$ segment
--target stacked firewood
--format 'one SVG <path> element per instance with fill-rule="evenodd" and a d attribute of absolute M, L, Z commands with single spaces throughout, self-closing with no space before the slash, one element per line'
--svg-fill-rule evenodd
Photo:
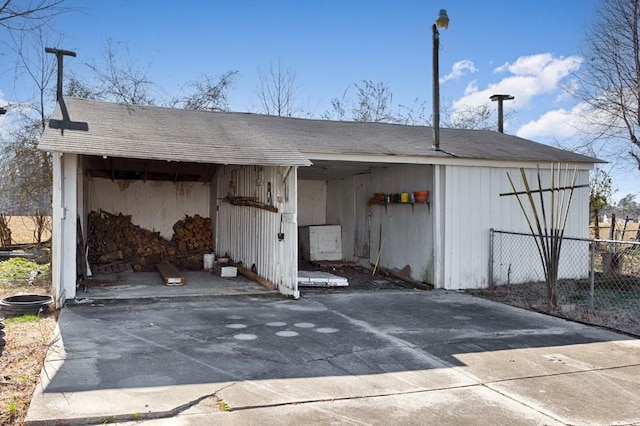
<path fill-rule="evenodd" d="M 184 253 L 196 251 L 202 253 L 209 253 L 212 249 L 212 226 L 210 218 L 204 218 L 199 215 L 191 217 L 187 215 L 184 220 L 176 222 L 173 227 L 174 234 L 172 238 L 172 242 L 179 252 Z"/>
<path fill-rule="evenodd" d="M 175 233 L 171 240 L 167 240 L 157 232 L 150 231 L 132 223 L 130 215 L 114 214 L 102 210 L 98 212 L 91 212 L 89 216 L 87 245 L 89 249 L 89 262 L 94 265 L 105 265 L 119 263 L 130 264 L 135 271 L 153 270 L 156 264 L 167 261 L 178 266 L 193 268 L 202 268 L 203 254 L 212 252 L 212 233 L 211 220 L 197 215 L 193 217 L 188 216 L 174 224 L 173 228 Z"/>

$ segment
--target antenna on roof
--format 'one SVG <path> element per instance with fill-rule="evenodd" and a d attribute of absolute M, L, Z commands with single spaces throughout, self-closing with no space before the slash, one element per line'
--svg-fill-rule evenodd
<path fill-rule="evenodd" d="M 76 53 L 72 51 L 64 50 L 53 48 L 46 47 L 44 52 L 55 54 L 57 58 L 57 82 L 56 97 L 56 101 L 58 101 L 62 98 L 63 86 L 63 56 L 69 56 L 76 57 Z"/>
<path fill-rule="evenodd" d="M 490 97 L 491 101 L 498 101 L 498 132 L 504 133 L 503 128 L 503 100 L 513 100 L 515 96 L 500 94 L 495 94 Z"/>

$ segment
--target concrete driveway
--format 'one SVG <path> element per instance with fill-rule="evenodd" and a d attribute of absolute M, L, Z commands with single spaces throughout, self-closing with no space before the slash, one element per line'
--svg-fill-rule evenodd
<path fill-rule="evenodd" d="M 260 424 L 265 425 L 335 424 L 495 424 L 640 424 L 640 341 L 624 335 L 498 304 L 456 292 L 392 291 L 337 293 L 313 291 L 299 300 L 288 300 L 276 295 L 204 298 L 173 301 L 139 301 L 65 307 L 59 319 L 59 338 L 49 355 L 27 417 L 27 425 L 98 424 L 108 421 L 150 425 Z"/>

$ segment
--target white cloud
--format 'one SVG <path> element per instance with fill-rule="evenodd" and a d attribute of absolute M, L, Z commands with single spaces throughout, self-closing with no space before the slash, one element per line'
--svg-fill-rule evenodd
<path fill-rule="evenodd" d="M 442 84 L 443 83 L 450 80 L 458 79 L 466 73 L 474 73 L 478 71 L 473 62 L 469 60 L 462 60 L 453 64 L 452 71 L 448 74 L 440 78 L 439 82 Z"/>
<path fill-rule="evenodd" d="M 518 108 L 526 108 L 534 97 L 554 92 L 560 88 L 563 79 L 579 68 L 582 62 L 582 58 L 577 56 L 563 57 L 555 57 L 550 54 L 540 54 L 520 57 L 513 63 L 507 63 L 495 69 L 493 74 L 508 73 L 506 77 L 496 83 L 489 84 L 485 89 L 479 90 L 475 84 L 467 86 L 464 96 L 453 103 L 453 110 L 463 105 L 468 106 L 474 106 L 486 104 L 489 100 L 490 96 L 494 94 L 507 94 L 515 96 Z"/>
<path fill-rule="evenodd" d="M 580 133 L 580 129 L 584 129 L 585 121 L 585 104 L 580 104 L 575 106 L 570 110 L 562 109 L 552 110 L 545 113 L 538 119 L 529 122 L 522 126 L 516 133 L 517 136 L 529 139 L 544 138 L 571 138 L 578 137 Z"/>

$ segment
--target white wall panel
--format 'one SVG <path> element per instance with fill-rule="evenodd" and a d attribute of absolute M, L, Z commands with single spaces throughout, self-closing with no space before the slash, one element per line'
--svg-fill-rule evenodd
<path fill-rule="evenodd" d="M 408 264 L 411 269 L 411 278 L 421 281 L 431 279 L 432 269 L 432 220 L 429 204 L 395 204 L 366 206 L 367 201 L 375 193 L 395 193 L 431 190 L 432 182 L 432 165 L 399 165 L 383 169 L 375 169 L 370 173 L 328 182 L 327 189 L 327 223 L 342 225 L 343 255 L 345 260 L 357 261 L 368 266 L 375 264 L 381 247 L 379 267 L 403 269 Z M 368 259 L 363 259 L 355 254 L 368 252 Z M 363 238 L 364 234 L 368 235 L 368 241 Z"/>
<path fill-rule="evenodd" d="M 298 183 L 298 226 L 319 225 L 326 224 L 326 200 L 327 202 L 326 189 L 327 185 L 326 181 L 312 181 L 300 180 Z"/>
<path fill-rule="evenodd" d="M 445 277 L 445 289 L 482 288 L 488 286 L 489 270 L 489 232 L 490 228 L 508 231 L 523 232 L 530 232 L 523 213 L 515 196 L 500 197 L 500 193 L 513 192 L 506 175 L 508 171 L 518 191 L 524 188 L 519 168 L 515 167 L 508 169 L 502 168 L 446 166 L 445 235 L 445 257 L 444 261 Z M 588 188 L 575 189 L 565 233 L 566 236 L 586 237 L 588 233 Z M 530 246 L 526 251 L 514 256 L 511 261 L 497 267 L 516 269 L 521 276 L 539 277 L 541 273 L 535 246 Z M 561 261 L 560 275 L 575 275 L 576 268 L 574 262 L 586 265 L 588 253 L 580 251 Z M 534 166 L 525 171 L 531 189 L 538 189 L 537 172 Z M 550 187 L 549 171 L 543 169 L 541 182 L 544 189 Z M 578 184 L 588 183 L 588 170 L 579 171 Z M 521 198 L 526 211 L 531 215 L 531 211 L 527 199 Z M 561 182 L 556 181 L 555 186 L 571 185 L 563 177 Z M 548 209 L 550 206 L 550 197 L 547 193 L 544 198 Z"/>
<path fill-rule="evenodd" d="M 241 262 L 248 268 L 255 264 L 258 274 L 278 286 L 279 291 L 290 296 L 299 297 L 297 286 L 297 169 L 293 167 L 230 166 L 225 166 L 218 176 L 217 224 L 215 250 L 217 254 L 228 254 L 235 262 Z M 223 199 L 228 196 L 235 197 L 254 197 L 261 203 L 269 203 L 278 209 L 278 213 L 254 207 L 232 205 Z M 278 240 L 278 232 L 284 233 L 284 240 Z M 268 195 L 269 186 L 271 190 L 271 201 Z"/>
<path fill-rule="evenodd" d="M 193 216 L 198 214 L 204 217 L 210 217 L 210 184 L 194 182 L 137 181 L 104 179 L 100 178 L 88 178 L 88 203 L 90 210 L 97 211 L 103 209 L 111 213 L 118 214 L 131 215 L 134 224 L 153 231 L 158 231 L 163 237 L 170 239 L 173 234 L 173 225 L 178 221 L 184 219 L 185 215 Z"/>

